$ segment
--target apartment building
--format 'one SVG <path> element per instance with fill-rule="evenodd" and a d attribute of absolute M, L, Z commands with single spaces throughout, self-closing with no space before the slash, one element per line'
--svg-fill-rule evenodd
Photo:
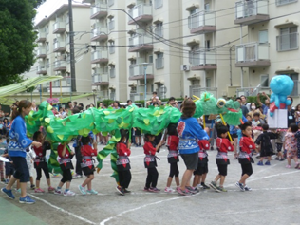
<path fill-rule="evenodd" d="M 90 27 L 89 20 L 84 20 L 80 18 L 88 17 L 90 13 L 89 6 L 81 5 L 73 5 L 73 16 L 74 38 L 76 81 L 76 92 L 71 92 L 70 61 L 70 55 L 69 34 L 70 36 L 69 28 L 68 5 L 64 4 L 58 8 L 51 14 L 36 23 L 35 28 L 38 32 L 38 36 L 36 41 L 37 45 L 36 56 L 37 59 L 36 74 L 45 76 L 48 75 L 60 75 L 64 77 L 64 79 L 60 81 L 52 82 L 52 91 L 55 96 L 76 95 L 91 91 L 91 85 L 90 68 L 85 65 L 90 65 L 90 52 L 88 52 L 86 47 L 90 42 L 88 35 L 81 35 Z M 48 85 L 43 85 L 43 93 L 49 93 L 50 91 L 49 83 Z"/>
<path fill-rule="evenodd" d="M 269 83 L 272 77 L 279 74 L 284 74 L 289 75 L 294 82 L 294 88 L 292 92 L 292 96 L 299 97 L 299 76 L 300 70 L 299 65 L 300 61 L 299 40 L 299 20 L 300 16 L 297 12 L 300 7 L 300 2 L 297 0 L 275 0 L 271 1 L 263 0 L 257 1 L 239 1 L 235 3 L 235 24 L 239 24 L 247 28 L 247 40 L 241 44 L 236 46 L 236 59 L 235 66 L 241 68 L 247 74 L 249 82 L 247 87 L 244 83 L 245 88 L 237 89 L 237 94 L 255 95 L 259 92 L 263 91 L 270 93 Z M 298 97 L 294 100 L 299 102 Z"/>

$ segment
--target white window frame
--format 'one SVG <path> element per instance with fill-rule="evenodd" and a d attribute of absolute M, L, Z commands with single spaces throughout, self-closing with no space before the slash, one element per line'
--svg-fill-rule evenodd
<path fill-rule="evenodd" d="M 154 5 L 155 9 L 158 9 L 163 7 L 163 0 L 154 0 Z"/>
<path fill-rule="evenodd" d="M 276 0 L 276 6 L 282 6 L 290 4 L 297 2 L 299 1 L 297 0 Z"/>

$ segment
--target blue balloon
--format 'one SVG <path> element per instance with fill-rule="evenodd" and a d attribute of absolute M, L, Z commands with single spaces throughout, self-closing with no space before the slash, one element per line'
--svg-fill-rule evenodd
<path fill-rule="evenodd" d="M 291 93 L 293 89 L 294 83 L 289 76 L 285 75 L 276 75 L 278 76 L 274 76 L 271 81 L 270 86 L 272 90 L 272 93 L 270 101 L 272 103 L 274 102 L 276 107 L 280 108 L 280 104 L 283 103 L 290 106 L 291 102 L 290 100 L 287 100 L 287 95 L 288 97 Z"/>

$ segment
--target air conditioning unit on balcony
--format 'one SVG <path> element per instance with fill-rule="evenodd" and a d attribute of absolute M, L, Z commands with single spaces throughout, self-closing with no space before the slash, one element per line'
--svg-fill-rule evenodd
<path fill-rule="evenodd" d="M 190 71 L 190 66 L 188 65 L 181 65 L 180 69 L 181 67 L 181 71 Z"/>

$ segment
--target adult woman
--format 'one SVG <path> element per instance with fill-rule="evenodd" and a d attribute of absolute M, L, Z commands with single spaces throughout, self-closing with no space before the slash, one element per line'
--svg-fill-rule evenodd
<path fill-rule="evenodd" d="M 178 134 L 179 140 L 178 149 L 181 156 L 187 168 L 183 175 L 180 186 L 178 189 L 178 195 L 186 196 L 197 193 L 195 189 L 190 186 L 190 180 L 194 171 L 197 169 L 198 155 L 199 147 L 197 141 L 200 140 L 209 140 L 207 133 L 202 129 L 198 123 L 196 118 L 193 118 L 194 113 L 195 115 L 196 105 L 192 100 L 189 99 L 184 101 L 182 109 L 182 115 L 178 122 Z"/>
<path fill-rule="evenodd" d="M 263 114 L 262 113 L 259 108 L 261 107 L 256 107 L 255 103 L 251 103 L 250 106 L 250 112 L 247 114 L 250 115 L 253 119 L 253 114 L 256 112 L 260 114 L 260 119 L 264 120 L 266 116 Z"/>
<path fill-rule="evenodd" d="M 20 203 L 24 203 L 31 204 L 36 202 L 30 198 L 27 194 L 27 183 L 29 179 L 29 174 L 28 167 L 26 159 L 27 152 L 27 148 L 31 145 L 38 147 L 42 146 L 42 143 L 36 141 L 32 141 L 28 139 L 27 134 L 26 124 L 24 119 L 26 115 L 28 115 L 31 110 L 31 103 L 26 100 L 22 100 L 24 101 L 20 101 L 17 108 L 13 110 L 12 115 L 11 121 L 13 121 L 9 132 L 9 139 L 10 141 L 8 147 L 9 155 L 12 160 L 15 167 L 15 172 L 13 176 L 10 180 L 6 188 L 2 188 L 1 191 L 6 194 L 9 198 L 14 199 L 14 197 L 11 191 L 12 186 L 18 178 L 20 180 L 21 188 L 21 196 L 19 200 Z"/>

